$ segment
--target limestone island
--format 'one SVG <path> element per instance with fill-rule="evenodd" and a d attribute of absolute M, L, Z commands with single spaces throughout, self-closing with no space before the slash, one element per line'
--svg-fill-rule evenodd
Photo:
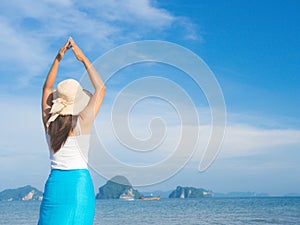
<path fill-rule="evenodd" d="M 43 194 L 42 192 L 35 188 L 29 185 L 15 189 L 7 189 L 1 192 L 0 193 L 0 201 L 21 201 L 38 200 L 42 200 Z"/>
<path fill-rule="evenodd" d="M 177 188 L 173 191 L 170 193 L 169 198 L 179 198 L 183 199 L 190 198 L 209 198 L 214 196 L 214 194 L 212 191 L 203 189 L 203 188 L 185 187 L 177 186 Z"/>
<path fill-rule="evenodd" d="M 131 200 L 138 199 L 142 196 L 139 192 L 139 191 L 134 189 L 131 184 L 126 177 L 118 175 L 107 181 L 107 183 L 99 188 L 99 192 L 96 196 L 96 199 L 112 199 Z"/>

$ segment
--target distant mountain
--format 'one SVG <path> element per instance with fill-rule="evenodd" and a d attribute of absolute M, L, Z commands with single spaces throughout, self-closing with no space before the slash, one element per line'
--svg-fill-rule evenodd
<path fill-rule="evenodd" d="M 285 194 L 284 197 L 300 197 L 300 194 L 298 193 L 287 193 L 289 194 Z"/>
<path fill-rule="evenodd" d="M 181 199 L 190 198 L 200 198 L 209 197 L 213 197 L 213 192 L 208 190 L 203 189 L 203 188 L 185 187 L 178 186 L 174 191 L 173 190 L 169 196 L 169 198 L 183 198 Z"/>
<path fill-rule="evenodd" d="M 99 188 L 99 192 L 96 196 L 96 199 L 118 199 L 131 200 L 140 198 L 142 196 L 137 190 L 133 189 L 132 185 L 131 184 L 126 177 L 122 176 L 115 176 L 104 185 L 103 186 Z"/>
<path fill-rule="evenodd" d="M 266 193 L 247 192 L 230 192 L 228 193 L 215 193 L 215 197 L 227 198 L 244 197 L 268 197 L 270 196 Z"/>
<path fill-rule="evenodd" d="M 29 185 L 15 189 L 7 189 L 1 192 L 0 193 L 0 201 L 19 201 L 38 200 L 42 200 L 43 193 L 37 189 Z"/>

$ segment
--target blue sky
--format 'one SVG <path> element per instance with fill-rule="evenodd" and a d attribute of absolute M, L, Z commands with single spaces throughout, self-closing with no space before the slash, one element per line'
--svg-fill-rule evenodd
<path fill-rule="evenodd" d="M 158 184 L 143 189 L 148 190 L 158 189 L 167 190 L 173 189 L 177 185 L 203 187 L 219 192 L 240 191 L 266 192 L 277 195 L 293 192 L 299 192 L 300 188 L 300 117 L 300 96 L 299 92 L 300 84 L 300 14 L 300 3 L 296 1 L 182 1 L 155 1 L 145 0 L 103 1 L 87 2 L 67 0 L 55 1 L 17 1 L 0 2 L 1 60 L 0 92 L 1 120 L 2 126 L 0 148 L 0 190 L 30 184 L 42 189 L 49 172 L 49 160 L 40 117 L 40 108 L 41 87 L 53 59 L 59 48 L 70 35 L 74 38 L 93 62 L 106 52 L 120 45 L 134 41 L 149 40 L 162 40 L 172 42 L 189 49 L 203 59 L 215 75 L 223 92 L 227 111 L 227 124 L 226 133 L 220 153 L 209 169 L 199 174 L 197 169 L 202 152 L 201 147 L 209 136 L 208 127 L 209 116 L 208 105 L 202 93 L 187 79 L 178 72 L 175 79 L 190 95 L 200 113 L 200 126 L 204 133 L 199 149 L 182 171 L 174 176 Z M 107 82 L 108 89 L 102 110 L 96 123 L 103 127 L 109 126 L 106 119 L 109 115 L 115 94 L 135 78 L 149 74 L 167 73 L 174 70 L 158 65 L 141 67 L 127 68 Z M 177 119 L 166 104 L 157 110 L 160 100 L 151 99 L 133 111 L 136 120 L 132 122 L 133 128 L 142 138 L 148 135 L 144 128 L 152 116 L 163 115 L 171 124 Z M 70 76 L 80 79 L 85 70 L 71 55 L 67 53 L 61 65 L 58 77 L 58 81 Z M 130 159 L 126 153 L 120 151 L 109 132 L 105 133 L 99 127 L 99 133 L 116 157 Z M 95 186 L 101 185 L 106 181 L 93 171 Z M 152 156 L 154 160 L 169 154 L 162 149 Z M 141 159 L 130 152 L 133 161 Z M 171 135 L 177 133 L 170 128 Z M 130 73 L 135 75 L 128 78 Z M 133 93 L 138 96 L 140 92 Z"/>

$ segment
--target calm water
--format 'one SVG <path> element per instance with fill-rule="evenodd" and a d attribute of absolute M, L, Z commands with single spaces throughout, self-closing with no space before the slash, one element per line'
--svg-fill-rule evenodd
<path fill-rule="evenodd" d="M 150 224 L 173 225 L 219 224 L 283 224 L 287 225 L 292 224 L 300 224 L 300 198 L 238 198 L 226 199 L 215 198 L 211 199 L 191 199 L 187 200 L 175 199 L 163 199 L 159 201 L 143 201 L 139 200 L 133 201 L 109 200 L 97 200 L 95 220 L 94 224 L 109 225 L 146 225 Z M 0 225 L 36 225 L 38 218 L 39 202 L 0 202 Z"/>

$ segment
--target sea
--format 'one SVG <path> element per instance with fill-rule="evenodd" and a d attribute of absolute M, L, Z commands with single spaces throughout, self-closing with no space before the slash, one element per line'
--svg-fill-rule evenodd
<path fill-rule="evenodd" d="M 118 200 L 96 200 L 96 209 L 94 225 L 148 225 L 152 224 L 163 225 L 191 225 L 222 224 L 226 225 L 253 224 L 269 224 L 300 225 L 300 197 L 262 197 L 258 198 L 214 198 L 192 199 L 163 199 L 156 201 L 150 201 L 136 200 L 132 201 Z M 40 201 L 13 201 L 11 202 L 0 202 L 0 225 L 37 225 Z"/>

